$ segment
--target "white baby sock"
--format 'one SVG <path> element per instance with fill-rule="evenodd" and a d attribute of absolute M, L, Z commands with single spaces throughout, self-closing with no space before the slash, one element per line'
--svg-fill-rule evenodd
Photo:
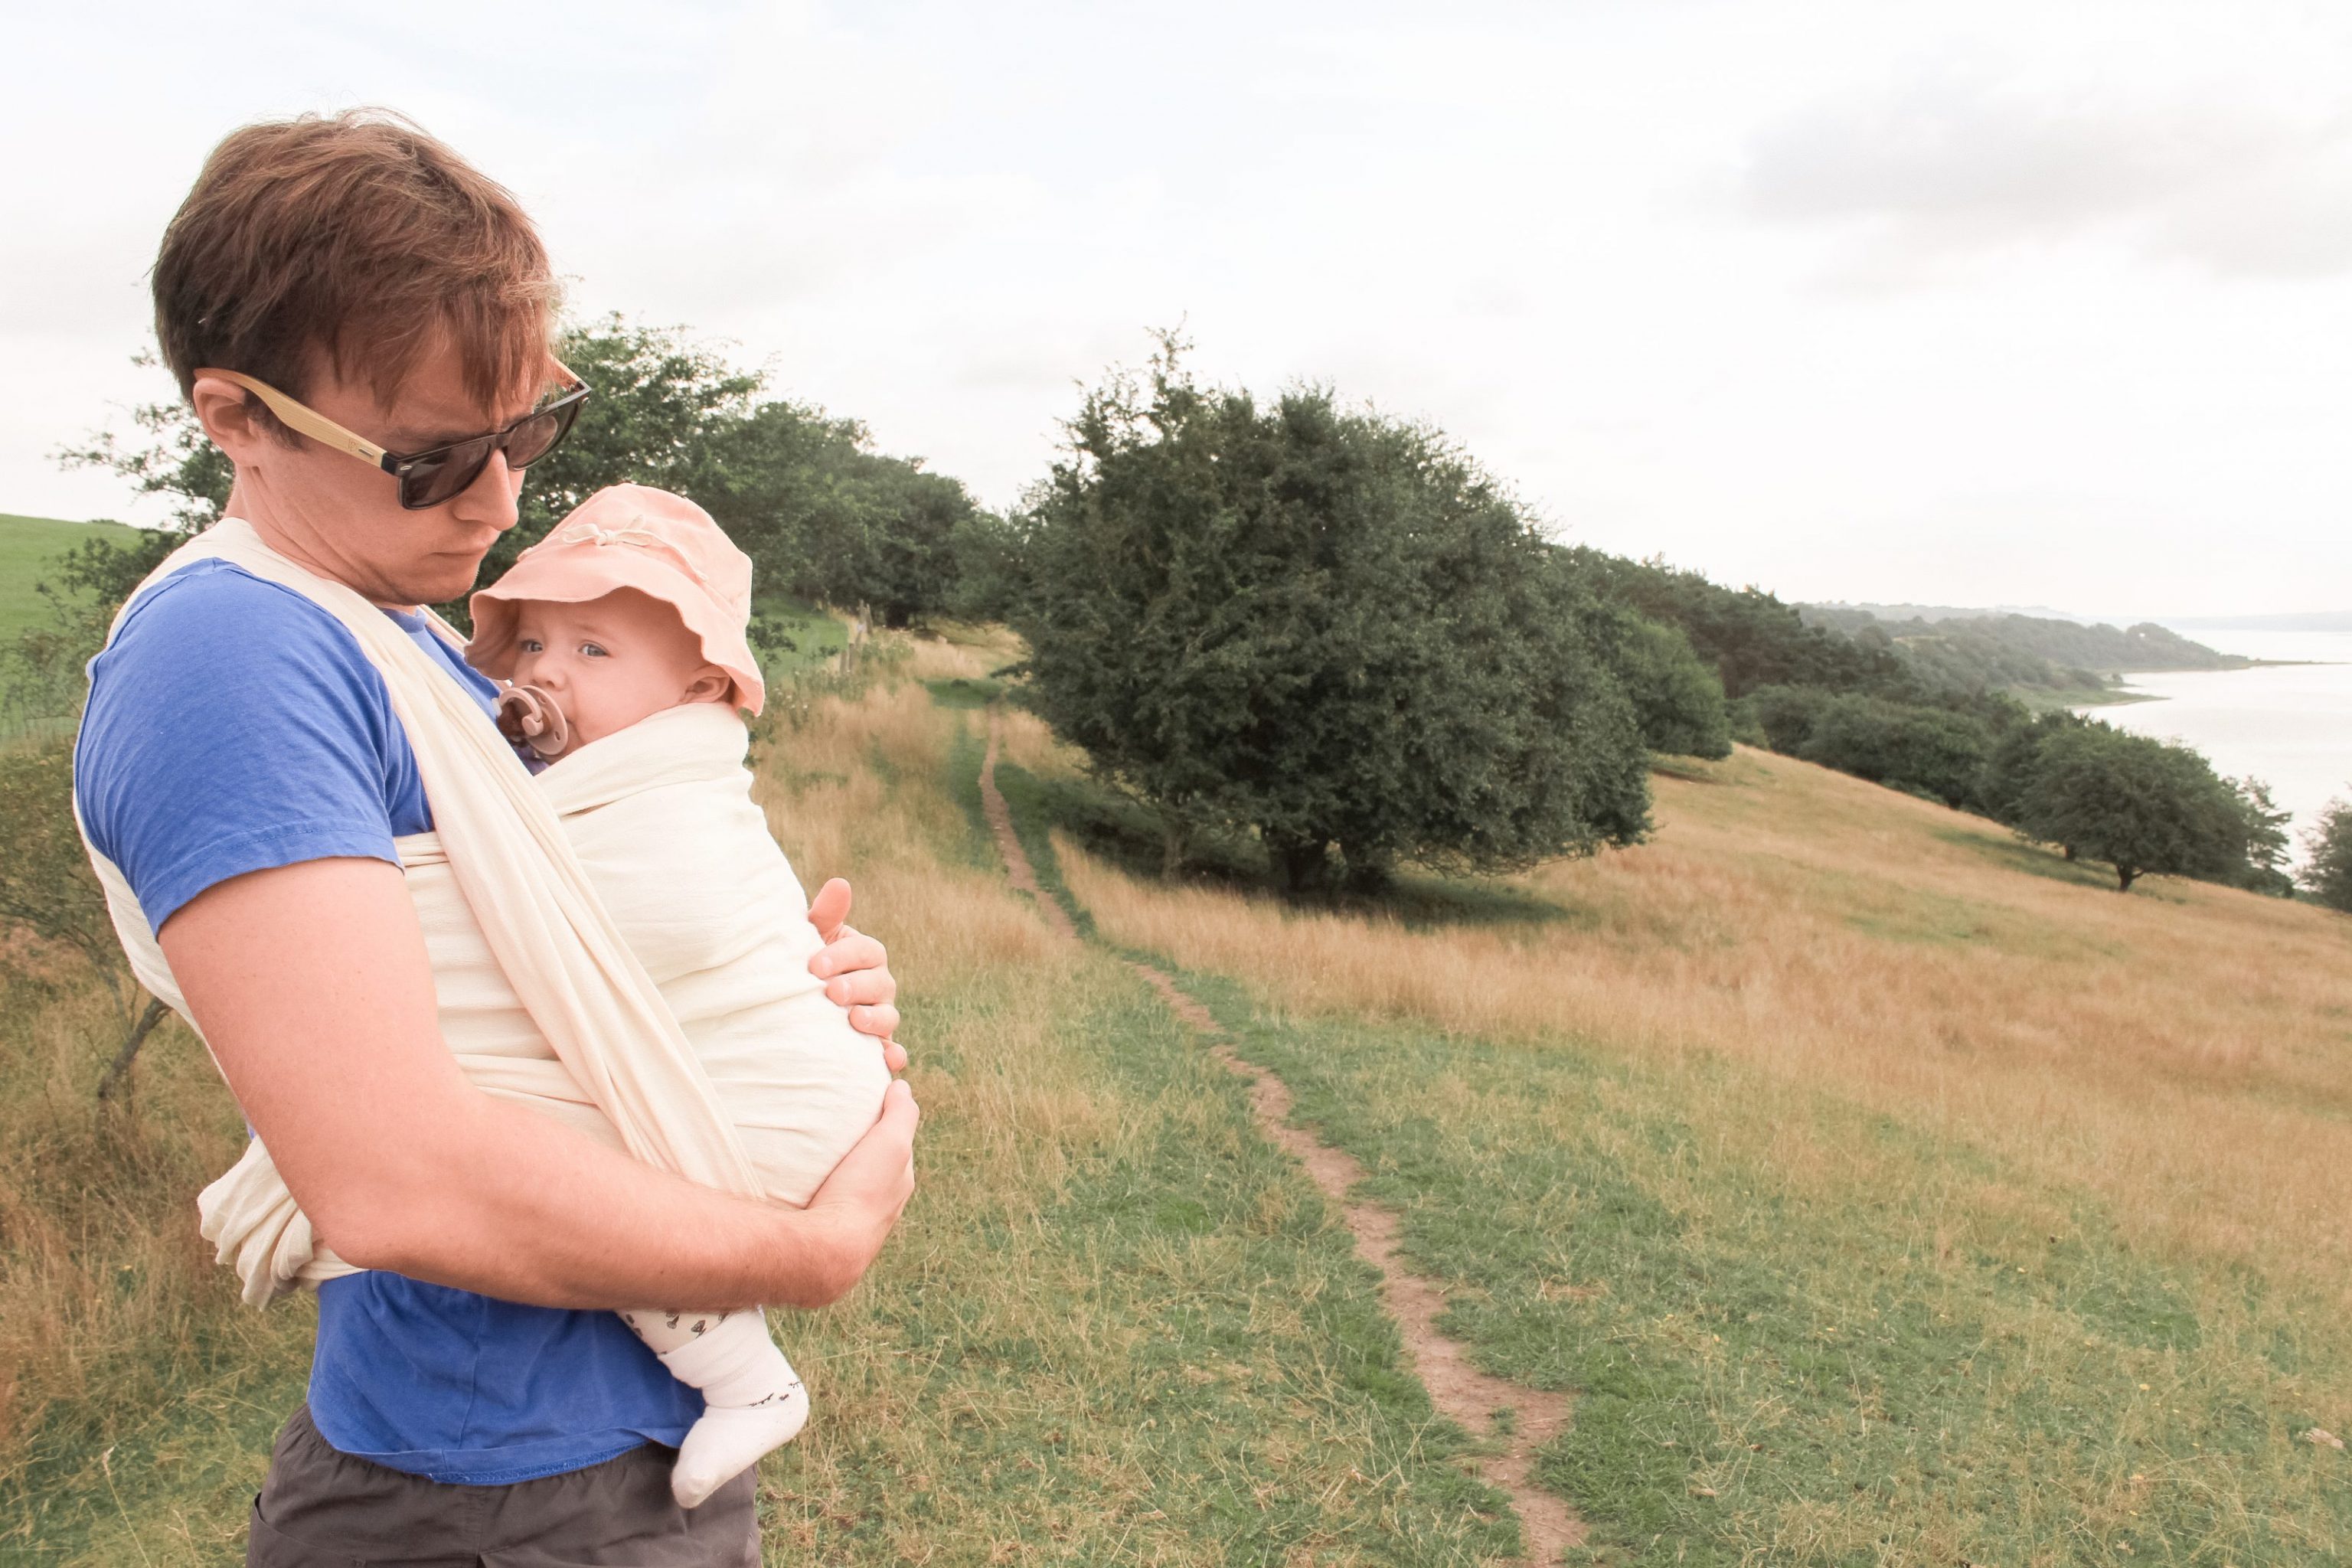
<path fill-rule="evenodd" d="M 707 1408 L 685 1437 L 672 1473 L 672 1494 L 682 1508 L 694 1509 L 729 1480 L 798 1435 L 809 1414 L 809 1399 L 788 1360 L 769 1337 L 762 1312 L 756 1309 L 726 1314 L 639 1312 L 623 1314 L 677 1379 L 702 1392 Z"/>

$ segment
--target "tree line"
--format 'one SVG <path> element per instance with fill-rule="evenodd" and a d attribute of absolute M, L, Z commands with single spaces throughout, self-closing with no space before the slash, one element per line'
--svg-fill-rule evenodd
<path fill-rule="evenodd" d="M 2200 878 L 2285 897 L 2294 892 L 2284 814 L 2261 781 L 2222 779 L 2196 751 L 2063 711 L 2036 716 L 2008 690 L 1885 636 L 1848 636 L 1758 588 L 1729 589 L 1691 572 L 1608 557 L 1600 566 L 1630 599 L 1684 628 L 1703 655 L 1714 660 L 1734 701 L 1734 726 L 1744 740 L 1993 819 L 2076 858 L 2109 864 L 2123 891 L 2147 873 Z M 2179 658 L 2199 647 L 2168 634 Z"/>
<path fill-rule="evenodd" d="M 2245 668 L 2250 660 L 2219 652 L 2154 622 L 2124 627 L 2015 614 L 1913 616 L 1896 618 L 1864 606 L 1807 605 L 1800 607 L 1806 622 L 1839 632 L 1868 646 L 1896 645 L 1927 683 L 1958 689 L 2039 689 L 2052 691 L 2091 690 L 2109 687 L 2123 672 L 2179 669 L 2213 670 Z"/>
<path fill-rule="evenodd" d="M 1851 635 L 1757 588 L 1728 589 L 1696 573 L 1550 542 L 1503 482 L 1435 428 L 1346 405 L 1329 386 L 1300 385 L 1270 400 L 1196 382 L 1173 335 L 1139 373 L 1115 371 L 1082 396 L 1057 461 L 1010 514 L 988 512 L 956 480 L 877 450 L 862 425 L 782 397 L 682 331 L 647 329 L 614 317 L 572 327 L 560 351 L 596 390 L 570 441 L 534 469 L 520 523 L 484 563 L 486 582 L 593 489 L 627 479 L 675 489 L 701 501 L 754 558 L 763 591 L 870 610 L 887 625 L 940 616 L 1007 621 L 1029 644 L 1020 694 L 1156 825 L 1163 866 L 1180 868 L 1213 841 L 1249 843 L 1274 885 L 1294 894 L 1381 888 L 1402 862 L 1498 872 L 1643 837 L 1654 752 L 1722 758 L 1741 740 L 1980 814 L 2116 872 L 2119 889 L 2153 872 L 2289 893 L 2283 815 L 2259 783 L 2221 779 L 2197 753 L 2062 712 L 2035 717 L 2002 688 L 2019 668 L 2049 679 L 2053 658 L 2152 640 L 2163 628 L 2009 627 L 1998 652 L 1957 661 L 1869 618 Z M 13 650 L 17 686 L 79 668 L 112 606 L 177 535 L 162 530 L 134 551 L 93 542 L 61 565 L 57 621 Z M 173 499 L 181 529 L 217 516 L 229 474 L 177 404 L 140 410 L 135 445 L 99 437 L 73 455 Z M 2315 845 L 2312 891 L 2352 890 L 2323 833 Z M 1937 647 L 1967 638 L 1940 622 Z"/>

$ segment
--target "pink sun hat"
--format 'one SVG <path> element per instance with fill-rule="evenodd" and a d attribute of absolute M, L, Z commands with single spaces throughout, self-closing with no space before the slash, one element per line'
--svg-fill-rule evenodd
<path fill-rule="evenodd" d="M 596 491 L 519 558 L 502 578 L 470 597 L 475 633 L 465 652 L 470 665 L 497 679 L 509 679 L 518 656 L 516 634 L 520 602 L 582 603 L 631 588 L 672 605 L 700 642 L 703 657 L 733 678 L 733 704 L 757 714 L 764 703 L 764 681 L 747 641 L 753 564 L 699 506 L 672 492 L 625 483 Z"/>

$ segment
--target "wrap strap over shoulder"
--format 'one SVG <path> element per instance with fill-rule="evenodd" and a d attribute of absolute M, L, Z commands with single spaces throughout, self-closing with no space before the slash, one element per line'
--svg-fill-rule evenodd
<path fill-rule="evenodd" d="M 352 590 L 318 576 L 273 551 L 247 521 L 225 518 L 168 557 L 132 596 L 110 633 L 110 643 L 140 597 L 166 576 L 200 560 L 220 559 L 310 598 L 350 631 L 382 678 L 414 753 L 434 820 L 438 853 L 505 982 L 552 1050 L 554 1062 L 507 1062 L 495 1070 L 529 1078 L 531 1094 L 593 1112 L 631 1156 L 710 1187 L 756 1196 L 761 1184 L 709 1078 L 652 977 L 619 935 L 566 837 L 556 811 L 474 697 L 383 611 Z M 248 1300 L 291 1283 L 350 1271 L 314 1244 L 257 1142 L 245 1161 L 204 1194 L 205 1231 L 245 1275 Z M 142 984 L 185 1018 L 188 1009 L 143 912 L 120 868 L 91 849 L 117 932 Z M 427 611 L 435 633 L 456 646 L 457 633 Z"/>

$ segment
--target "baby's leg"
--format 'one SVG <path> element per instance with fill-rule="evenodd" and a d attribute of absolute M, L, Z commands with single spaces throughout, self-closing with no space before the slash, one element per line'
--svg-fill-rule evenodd
<path fill-rule="evenodd" d="M 798 1434 L 807 1418 L 809 1403 L 799 1377 L 769 1336 L 761 1310 L 755 1309 L 725 1313 L 624 1311 L 619 1314 L 679 1381 L 702 1391 L 707 1409 L 687 1435 L 673 1469 L 673 1495 L 682 1508 L 696 1508 L 718 1488 Z"/>

